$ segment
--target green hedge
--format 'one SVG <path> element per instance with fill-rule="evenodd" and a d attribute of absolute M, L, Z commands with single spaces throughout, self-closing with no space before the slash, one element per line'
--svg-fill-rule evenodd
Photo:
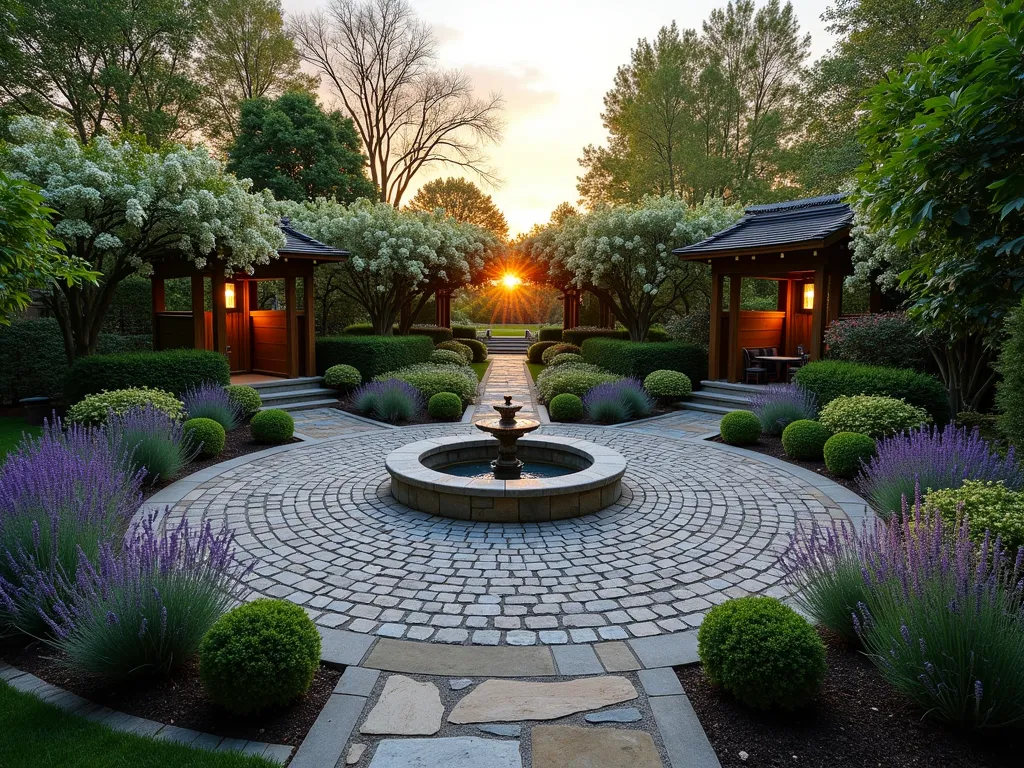
<path fill-rule="evenodd" d="M 563 339 L 563 330 L 561 326 L 542 326 L 539 331 L 539 341 L 550 341 L 561 342 Z"/>
<path fill-rule="evenodd" d="M 603 328 L 582 326 L 563 330 L 561 336 L 561 340 L 566 343 L 570 343 L 582 347 L 584 341 L 593 338 L 604 338 L 624 340 L 628 340 L 629 336 L 628 331 Z"/>
<path fill-rule="evenodd" d="M 708 359 L 706 349 L 683 342 L 632 342 L 625 340 L 606 338 L 590 338 L 585 341 L 582 347 L 583 360 L 624 376 L 634 376 L 643 379 L 656 370 L 671 370 L 685 373 L 692 382 L 699 382 L 707 378 Z"/>
<path fill-rule="evenodd" d="M 477 329 L 475 326 L 459 325 L 453 325 L 452 330 L 453 339 L 477 339 Z"/>
<path fill-rule="evenodd" d="M 367 323 L 357 323 L 346 326 L 343 330 L 343 334 L 348 335 L 365 336 L 374 335 L 373 325 Z"/>
<path fill-rule="evenodd" d="M 316 348 L 318 374 L 323 375 L 327 368 L 340 364 L 351 365 L 359 371 L 365 382 L 383 373 L 416 364 L 428 362 L 434 349 L 432 341 L 427 336 L 351 336 L 343 335 L 317 339 Z"/>
<path fill-rule="evenodd" d="M 950 418 L 946 388 L 937 378 L 906 368 L 892 368 L 848 362 L 826 360 L 811 363 L 798 369 L 796 376 L 797 383 L 814 394 L 817 398 L 819 408 L 823 408 L 830 402 L 840 396 L 872 395 L 898 398 L 927 411 L 939 425 L 946 423 Z"/>
<path fill-rule="evenodd" d="M 426 336 L 430 338 L 435 345 L 439 344 L 446 341 L 451 341 L 453 338 L 453 330 L 450 328 L 431 325 L 414 325 L 410 328 L 409 335 L 417 336 Z"/>
<path fill-rule="evenodd" d="M 73 403 L 88 395 L 105 390 L 115 390 L 139 387 L 159 388 L 179 396 L 190 388 L 209 382 L 227 386 L 230 382 L 230 373 L 227 358 L 213 351 L 180 349 L 157 352 L 140 352 L 109 355 L 95 355 L 77 359 L 67 374 L 65 389 L 66 400 Z"/>

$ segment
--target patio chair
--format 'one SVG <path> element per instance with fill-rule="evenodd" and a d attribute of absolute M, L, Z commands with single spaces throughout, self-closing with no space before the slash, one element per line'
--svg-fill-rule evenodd
<path fill-rule="evenodd" d="M 789 379 L 791 383 L 794 379 L 797 371 L 809 362 L 809 354 L 805 352 L 803 345 L 798 345 L 796 348 L 796 355 L 802 359 L 797 363 L 791 363 L 789 367 Z"/>
<path fill-rule="evenodd" d="M 767 377 L 767 368 L 763 361 L 759 361 L 754 358 L 763 354 L 762 348 L 743 348 L 745 383 L 749 383 L 760 384 L 762 377 Z M 753 377 L 753 382 L 750 381 Z"/>

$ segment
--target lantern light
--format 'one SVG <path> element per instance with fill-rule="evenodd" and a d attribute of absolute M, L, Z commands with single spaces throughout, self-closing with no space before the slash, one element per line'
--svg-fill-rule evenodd
<path fill-rule="evenodd" d="M 811 283 L 805 283 L 803 289 L 803 309 L 808 310 L 813 309 L 814 303 L 814 285 Z"/>
<path fill-rule="evenodd" d="M 225 307 L 228 309 L 233 309 L 236 307 L 235 284 L 230 282 L 225 284 Z"/>

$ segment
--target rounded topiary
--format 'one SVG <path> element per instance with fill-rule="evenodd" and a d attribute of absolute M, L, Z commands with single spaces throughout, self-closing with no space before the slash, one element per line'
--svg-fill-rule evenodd
<path fill-rule="evenodd" d="M 823 447 L 823 455 L 826 466 L 830 472 L 841 477 L 851 478 L 859 471 L 862 461 L 867 461 L 876 453 L 876 441 L 871 437 L 860 433 L 850 432 L 840 432 L 828 438 Z"/>
<path fill-rule="evenodd" d="M 582 363 L 583 359 L 582 355 L 574 353 L 561 353 L 553 357 L 547 365 L 550 368 L 570 363 Z"/>
<path fill-rule="evenodd" d="M 460 419 L 463 411 L 461 398 L 456 394 L 448 392 L 439 392 L 431 397 L 428 403 L 428 412 L 431 417 L 435 419 L 447 421 L 452 421 Z"/>
<path fill-rule="evenodd" d="M 199 651 L 200 677 L 210 698 L 227 709 L 238 714 L 246 715 L 289 704 L 308 691 L 319 665 L 321 647 L 320 636 L 315 626 L 302 608 L 284 600 L 259 599 L 234 609 L 216 621 L 201 642 Z"/>
<path fill-rule="evenodd" d="M 470 339 L 463 338 L 458 341 L 469 348 L 473 351 L 473 362 L 477 363 L 486 362 L 488 356 L 488 352 L 486 344 L 474 338 Z"/>
<path fill-rule="evenodd" d="M 810 624 L 792 609 L 773 597 L 749 596 L 728 601 L 711 609 L 706 615 L 698 633 L 698 653 L 705 672 L 711 680 L 745 704 L 762 710 L 773 709 L 792 710 L 808 704 L 819 691 L 826 672 L 826 651 L 823 643 Z"/>
<path fill-rule="evenodd" d="M 843 395 L 834 399 L 822 408 L 818 417 L 821 423 L 832 432 L 854 432 L 878 438 L 894 435 L 920 426 L 930 422 L 931 418 L 926 410 L 912 405 L 899 398 L 866 395 L 848 396 Z"/>
<path fill-rule="evenodd" d="M 350 365 L 344 364 L 339 364 L 329 367 L 324 374 L 324 383 L 327 387 L 347 391 L 359 386 L 362 382 L 362 377 L 358 369 Z"/>
<path fill-rule="evenodd" d="M 783 448 L 790 458 L 807 461 L 820 461 L 823 457 L 823 449 L 832 432 L 819 422 L 805 419 L 792 422 L 783 430 L 782 437 Z"/>
<path fill-rule="evenodd" d="M 564 393 L 556 396 L 552 399 L 548 406 L 550 416 L 552 420 L 560 422 L 569 422 L 576 421 L 582 418 L 584 414 L 584 406 L 581 398 L 573 394 L 568 393 Z"/>
<path fill-rule="evenodd" d="M 692 392 L 692 383 L 689 377 L 682 372 L 671 370 L 656 370 L 649 374 L 643 381 L 643 386 L 651 396 L 663 400 L 676 400 L 689 396 Z"/>
<path fill-rule="evenodd" d="M 756 415 L 749 411 L 743 410 L 737 410 L 726 414 L 721 420 L 719 430 L 723 441 L 727 444 L 741 446 L 756 443 L 761 435 L 761 424 Z"/>
<path fill-rule="evenodd" d="M 461 354 L 452 350 L 442 349 L 436 349 L 432 352 L 428 363 L 436 365 L 455 365 L 464 366 L 469 365 Z"/>
<path fill-rule="evenodd" d="M 581 348 L 575 345 L 567 343 L 557 343 L 552 346 L 545 349 L 541 355 L 541 362 L 547 365 L 557 356 L 561 354 L 581 354 Z"/>
<path fill-rule="evenodd" d="M 279 444 L 287 442 L 292 438 L 294 431 L 294 421 L 291 415 L 283 410 L 270 409 L 262 411 L 254 416 L 250 425 L 253 437 L 256 442 L 270 444 Z"/>
<path fill-rule="evenodd" d="M 194 446 L 200 446 L 200 457 L 211 458 L 220 454 L 223 450 L 226 439 L 226 434 L 223 426 L 213 419 L 205 418 L 194 418 L 186 421 L 183 425 L 183 433 L 190 438 Z"/>
<path fill-rule="evenodd" d="M 71 407 L 67 412 L 67 421 L 74 423 L 92 426 L 104 424 L 110 413 L 123 414 L 130 410 L 150 405 L 176 420 L 182 419 L 185 414 L 183 402 L 169 392 L 158 389 L 143 387 L 106 391 L 87 396 Z"/>
<path fill-rule="evenodd" d="M 255 388 L 245 385 L 230 385 L 225 388 L 228 394 L 229 400 L 239 406 L 246 418 L 250 418 L 262 408 L 262 400 L 260 394 Z"/>
<path fill-rule="evenodd" d="M 549 341 L 541 341 L 533 344 L 528 348 L 527 356 L 530 363 L 539 364 L 543 362 L 543 353 L 548 349 L 560 343 L 559 342 Z"/>
<path fill-rule="evenodd" d="M 474 362 L 474 352 L 470 347 L 461 341 L 449 340 L 435 345 L 435 350 L 444 350 L 453 351 L 459 353 L 467 364 Z"/>

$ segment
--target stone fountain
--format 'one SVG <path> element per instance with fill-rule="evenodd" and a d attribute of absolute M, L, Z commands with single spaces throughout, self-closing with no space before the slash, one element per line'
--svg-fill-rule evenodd
<path fill-rule="evenodd" d="M 512 404 L 512 396 L 505 395 L 503 404 L 496 404 L 491 407 L 500 414 L 500 419 L 492 418 L 475 423 L 477 428 L 494 436 L 499 442 L 497 459 L 491 462 L 495 478 L 502 480 L 516 480 L 521 478 L 523 462 L 517 458 L 517 443 L 520 437 L 537 429 L 540 425 L 539 421 L 531 419 L 517 419 L 516 414 L 523 406 Z"/>

